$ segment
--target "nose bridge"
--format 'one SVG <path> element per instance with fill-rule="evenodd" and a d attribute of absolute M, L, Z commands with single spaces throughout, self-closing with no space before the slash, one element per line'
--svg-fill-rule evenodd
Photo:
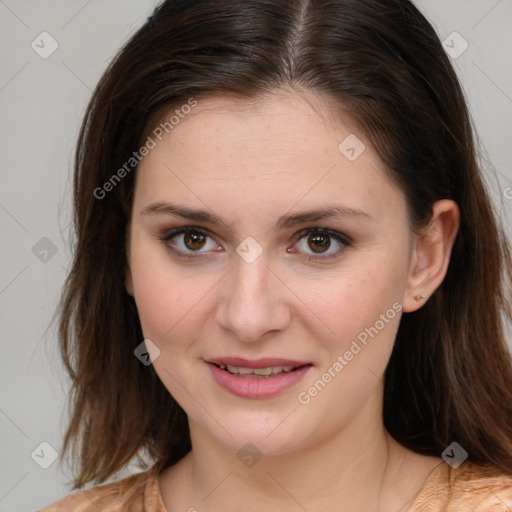
<path fill-rule="evenodd" d="M 268 261 L 264 254 L 249 263 L 241 257 L 237 258 L 234 271 L 229 273 L 227 285 L 218 308 L 217 320 L 221 327 L 230 331 L 237 340 L 246 342 L 257 341 L 267 332 L 283 329 L 289 321 L 289 312 L 280 284 L 267 267 Z"/>

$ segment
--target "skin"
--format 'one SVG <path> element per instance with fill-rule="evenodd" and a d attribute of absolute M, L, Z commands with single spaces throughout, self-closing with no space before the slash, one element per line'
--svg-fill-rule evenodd
<path fill-rule="evenodd" d="M 376 152 L 348 118 L 333 118 L 328 103 L 311 93 L 281 90 L 253 101 L 217 96 L 200 99 L 197 106 L 143 160 L 138 171 L 128 238 L 127 290 L 135 298 L 145 338 L 150 339 L 161 352 L 152 362 L 159 378 L 188 415 L 193 449 L 189 455 L 159 475 L 161 494 L 168 510 L 232 511 L 237 510 L 363 510 L 398 511 L 411 502 L 441 458 L 416 455 L 391 439 L 382 422 L 383 376 L 394 342 L 401 314 L 397 314 L 306 406 L 297 397 L 319 379 L 365 328 L 372 326 L 396 302 L 408 313 L 425 304 L 417 295 L 430 296 L 445 276 L 459 220 L 457 205 L 445 199 L 434 205 L 432 223 L 420 234 L 413 233 L 409 225 L 405 197 L 388 175 Z M 234 355 L 251 359 L 278 357 L 310 362 L 313 366 L 299 383 L 271 398 L 254 399 L 235 396 L 217 385 L 204 359 Z M 361 210 L 365 214 L 309 221 L 282 230 L 274 227 L 281 216 L 323 207 L 327 204 Z M 230 228 L 205 221 L 197 222 L 163 213 L 141 213 L 158 201 L 204 210 L 221 217 Z M 210 234 L 194 261 L 178 257 L 169 246 L 197 255 L 181 234 L 166 242 L 158 239 L 171 229 L 184 226 L 201 227 Z M 326 228 L 348 235 L 352 241 L 348 247 L 329 237 L 328 259 L 313 261 L 307 257 L 317 255 L 305 229 Z M 353 163 L 338 150 L 339 143 L 354 132 L 367 147 Z M 246 263 L 235 250 L 248 235 L 254 238 L 264 251 L 253 263 Z M 236 453 L 250 441 L 263 457 L 250 468 L 241 463 Z"/>

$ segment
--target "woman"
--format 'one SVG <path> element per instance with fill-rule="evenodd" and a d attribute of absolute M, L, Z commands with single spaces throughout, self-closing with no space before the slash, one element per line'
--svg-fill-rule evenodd
<path fill-rule="evenodd" d="M 512 508 L 512 372 L 504 335 L 504 321 L 510 318 L 511 261 L 509 249 L 481 179 L 467 107 L 455 73 L 433 28 L 410 2 L 402 0 L 258 0 L 213 2 L 165 1 L 119 53 L 97 86 L 85 117 L 76 155 L 75 196 L 77 243 L 73 267 L 63 293 L 60 333 L 62 354 L 73 382 L 72 417 L 63 445 L 78 461 L 74 490 L 88 483 L 102 484 L 136 456 L 146 456 L 145 470 L 126 479 L 72 494 L 43 511 L 84 511 L 267 510 L 492 511 Z"/>

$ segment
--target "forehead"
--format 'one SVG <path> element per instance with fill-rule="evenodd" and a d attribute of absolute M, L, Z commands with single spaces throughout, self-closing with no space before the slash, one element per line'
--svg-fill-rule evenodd
<path fill-rule="evenodd" d="M 263 97 L 248 99 L 220 96 L 213 96 L 197 100 L 197 106 L 179 119 L 142 161 L 137 172 L 137 195 L 156 201 L 165 201 L 179 196 L 193 202 L 196 207 L 214 203 L 225 210 L 241 206 L 236 199 L 243 197 L 246 206 L 257 203 L 266 207 L 279 204 L 291 207 L 299 201 L 305 206 L 317 207 L 322 202 L 333 204 L 342 202 L 345 207 L 361 208 L 363 202 L 371 211 L 380 204 L 398 200 L 401 195 L 389 178 L 384 166 L 373 148 L 348 117 L 340 115 L 327 100 L 318 96 L 287 91 L 278 91 Z"/>
<path fill-rule="evenodd" d="M 286 144 L 291 148 L 316 149 L 321 139 L 327 144 L 337 140 L 342 133 L 350 133 L 354 131 L 347 116 L 336 115 L 334 103 L 311 92 L 298 93 L 286 90 L 276 90 L 270 93 L 256 97 L 244 98 L 229 95 L 211 96 L 199 99 L 196 107 L 180 119 L 172 129 L 172 137 L 168 137 L 171 145 L 175 145 L 194 142 L 189 137 L 192 131 L 196 132 L 203 145 L 214 142 L 219 149 L 230 144 L 243 145 L 248 148 L 253 147 L 257 141 L 267 141 L 267 146 L 257 153 L 261 156 Z M 304 146 L 302 142 L 309 139 L 310 145 Z M 332 135 L 332 141 L 328 140 L 328 134 Z"/>

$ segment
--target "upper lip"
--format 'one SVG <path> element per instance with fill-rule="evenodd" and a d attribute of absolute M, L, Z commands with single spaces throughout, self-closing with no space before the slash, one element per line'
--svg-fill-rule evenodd
<path fill-rule="evenodd" d="M 255 360 L 250 360 L 239 357 L 220 357 L 206 360 L 204 361 L 217 365 L 228 365 L 245 368 L 254 368 L 252 369 L 260 368 L 275 367 L 286 366 L 299 367 L 311 364 L 312 363 L 278 358 L 263 358 Z"/>

